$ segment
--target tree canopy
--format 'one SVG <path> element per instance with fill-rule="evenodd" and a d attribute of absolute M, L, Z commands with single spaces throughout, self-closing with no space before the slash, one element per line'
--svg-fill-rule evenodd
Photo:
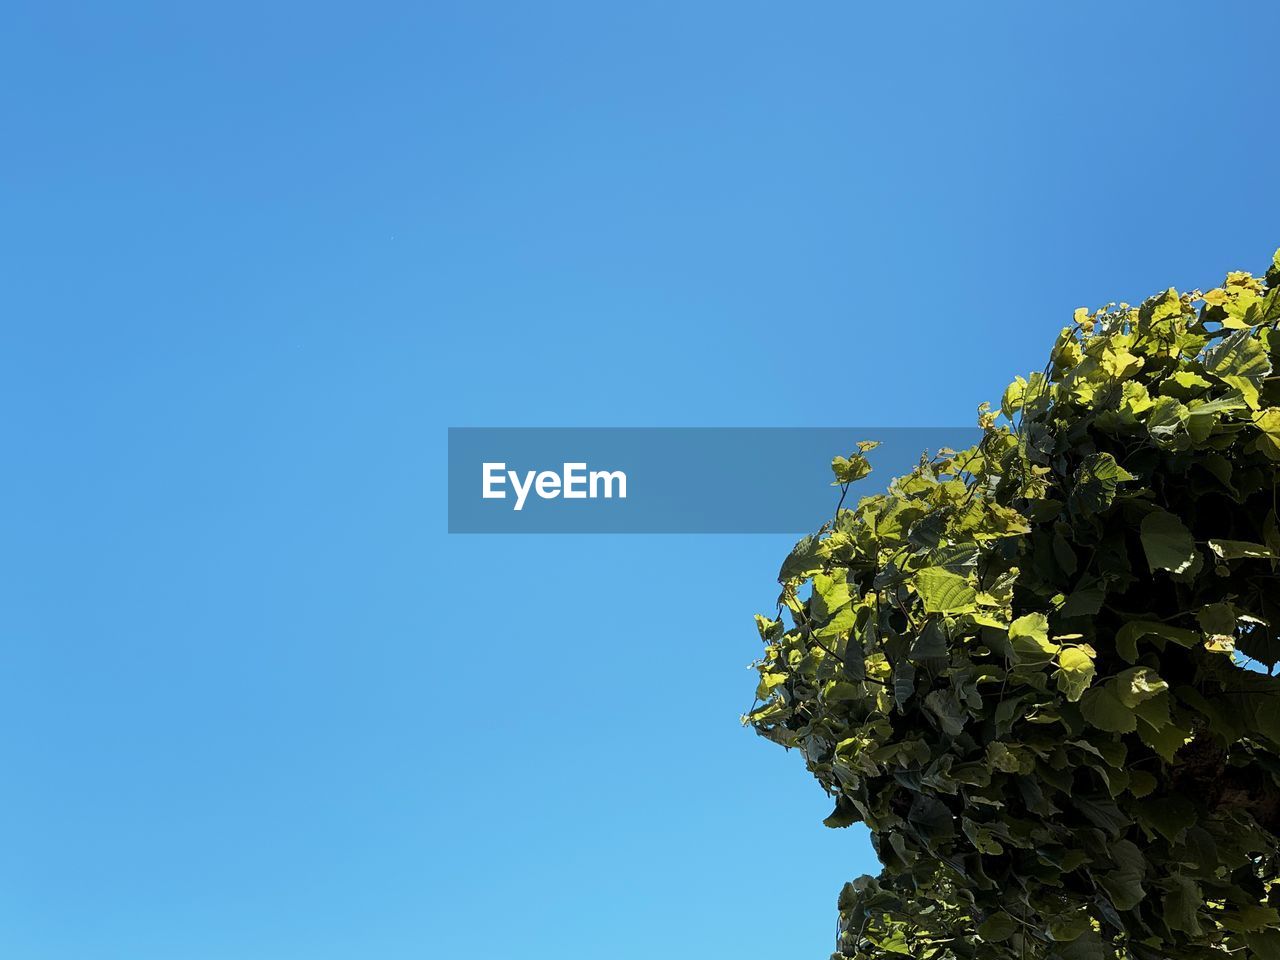
<path fill-rule="evenodd" d="M 797 752 L 834 801 L 829 827 L 866 823 L 883 871 L 851 881 L 840 894 L 837 957 L 1014 960 L 1219 960 L 1227 956 L 1280 960 L 1280 678 L 1270 676 L 1280 659 L 1280 375 L 1280 251 L 1263 279 L 1239 271 L 1208 292 L 1167 290 L 1140 304 L 1078 310 L 1056 341 L 1045 369 L 1012 382 L 996 410 L 979 407 L 982 440 L 969 450 L 941 450 L 798 543 L 782 565 L 777 613 L 756 618 L 763 640 L 756 706 L 745 719 L 763 736 Z M 843 491 L 870 472 L 869 441 L 831 465 Z"/>

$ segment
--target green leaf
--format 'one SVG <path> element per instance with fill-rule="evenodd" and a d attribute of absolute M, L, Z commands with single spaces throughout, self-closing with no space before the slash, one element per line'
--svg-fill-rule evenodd
<path fill-rule="evenodd" d="M 1050 641 L 1048 637 L 1048 619 L 1043 613 L 1031 613 L 1015 619 L 1009 626 L 1008 635 L 1011 646 L 1019 662 L 1040 663 L 1048 663 L 1059 650 L 1059 645 Z"/>
<path fill-rule="evenodd" d="M 1248 558 L 1267 559 L 1275 557 L 1269 548 L 1261 544 L 1243 541 L 1215 539 L 1210 539 L 1208 543 L 1210 548 L 1215 555 L 1222 559 L 1237 559 Z"/>
<path fill-rule="evenodd" d="M 850 590 L 843 570 L 836 576 L 816 572 L 813 577 L 813 599 L 811 605 L 811 612 L 816 619 L 824 621 L 828 620 L 840 609 L 848 606 L 851 601 Z"/>
<path fill-rule="evenodd" d="M 925 622 L 911 648 L 909 656 L 915 660 L 942 658 L 947 656 L 947 635 L 943 619 L 939 616 L 930 616 Z"/>
<path fill-rule="evenodd" d="M 1189 568 L 1197 555 L 1194 540 L 1191 533 L 1181 521 L 1173 514 L 1161 509 L 1156 509 L 1146 515 L 1140 525 L 1141 542 L 1151 571 L 1166 570 L 1175 573 L 1181 573 Z"/>
<path fill-rule="evenodd" d="M 1093 823 L 1112 837 L 1118 837 L 1130 823 L 1128 815 L 1122 811 L 1114 801 L 1104 796 L 1072 795 L 1071 803 Z"/>
<path fill-rule="evenodd" d="M 932 839 L 947 839 L 955 836 L 957 832 L 954 817 L 949 808 L 939 800 L 916 793 L 913 799 L 906 819 L 914 825 L 923 835 Z"/>
<path fill-rule="evenodd" d="M 1134 480 L 1133 476 L 1122 468 L 1109 453 L 1091 455 L 1085 459 L 1076 473 L 1071 494 L 1071 505 L 1079 512 L 1089 514 L 1101 512 L 1114 501 L 1119 483 Z"/>
<path fill-rule="evenodd" d="M 1136 806 L 1137 819 L 1143 826 L 1155 831 L 1171 843 L 1181 842 L 1187 830 L 1197 822 L 1197 815 L 1194 805 L 1184 796 L 1174 794 L 1150 798 L 1143 801 Z"/>
<path fill-rule="evenodd" d="M 1156 777 L 1146 770 L 1136 769 L 1130 771 L 1130 778 L 1129 789 L 1132 795 L 1137 798 L 1145 797 L 1152 793 L 1158 784 Z"/>
<path fill-rule="evenodd" d="M 1091 928 L 1089 914 L 1082 910 L 1075 914 L 1070 916 L 1051 918 L 1048 927 L 1049 936 L 1053 940 L 1059 942 L 1068 942 L 1076 940 Z"/>
<path fill-rule="evenodd" d="M 1134 663 L 1138 657 L 1137 641 L 1152 636 L 1173 642 L 1188 648 L 1196 646 L 1200 641 L 1200 637 L 1195 631 L 1171 626 L 1163 622 L 1144 620 L 1135 620 L 1125 624 L 1116 634 L 1115 643 L 1118 652 L 1127 662 Z"/>
<path fill-rule="evenodd" d="M 1143 666 L 1136 666 L 1123 671 L 1114 679 L 1108 682 L 1107 686 L 1114 688 L 1118 699 L 1127 707 L 1133 708 L 1167 690 L 1169 685 L 1151 668 Z"/>
<path fill-rule="evenodd" d="M 967 613 L 976 610 L 977 592 L 967 579 L 940 567 L 922 569 L 916 574 L 915 583 L 917 591 L 927 613 Z"/>
<path fill-rule="evenodd" d="M 1079 701 L 1095 676 L 1096 670 L 1091 653 L 1082 647 L 1074 646 L 1061 649 L 1058 654 L 1059 668 L 1055 675 L 1058 689 L 1072 702 Z"/>
<path fill-rule="evenodd" d="M 1170 441 L 1185 423 L 1188 415 L 1187 407 L 1173 397 L 1161 397 L 1156 400 L 1147 417 L 1147 428 L 1152 437 L 1157 440 Z"/>
<path fill-rule="evenodd" d="M 1104 944 L 1097 932 L 1092 929 L 1086 929 L 1083 934 L 1071 942 L 1059 947 L 1050 955 L 1053 960 L 1109 960 L 1114 957 L 1114 951 Z"/>
<path fill-rule="evenodd" d="M 847 642 L 843 654 L 842 673 L 850 682 L 859 683 L 866 679 L 866 673 L 865 652 L 860 643 L 855 639 L 850 638 Z"/>
<path fill-rule="evenodd" d="M 1229 913 L 1222 917 L 1221 922 L 1226 929 L 1238 932 L 1251 932 L 1263 930 L 1269 927 L 1280 927 L 1280 912 L 1275 907 L 1255 905 L 1245 905 L 1237 907 Z"/>
<path fill-rule="evenodd" d="M 1106 891 L 1114 907 L 1120 911 L 1127 911 L 1138 905 L 1145 898 L 1146 893 L 1142 885 L 1146 870 L 1146 858 L 1140 849 L 1131 841 L 1123 839 L 1110 844 L 1107 851 L 1116 867 L 1099 877 L 1099 882 Z"/>
<path fill-rule="evenodd" d="M 1255 955 L 1249 960 L 1280 960 L 1280 930 L 1272 929 L 1264 931 L 1246 934 L 1245 939 L 1249 949 Z"/>
<path fill-rule="evenodd" d="M 1016 922 L 1013 917 L 1003 911 L 998 911 L 985 919 L 979 926 L 977 932 L 981 939 L 989 943 L 997 943 L 1006 940 L 1013 935 L 1016 929 Z"/>
<path fill-rule="evenodd" d="M 831 464 L 831 468 L 835 477 L 834 484 L 845 484 L 854 482 L 867 476 L 873 471 L 867 458 L 860 453 L 857 453 L 848 458 L 841 456 L 834 457 Z"/>
<path fill-rule="evenodd" d="M 1201 936 L 1203 932 L 1199 921 L 1198 912 L 1203 902 L 1203 898 L 1198 884 L 1187 876 L 1175 875 L 1169 879 L 1169 889 L 1163 899 L 1163 918 L 1167 926 L 1172 930 L 1180 931 L 1195 937 Z"/>
<path fill-rule="evenodd" d="M 847 827 L 860 820 L 857 809 L 844 798 L 840 796 L 837 800 L 834 810 L 823 821 L 824 825 L 830 828 L 842 828 Z"/>
<path fill-rule="evenodd" d="M 1251 330 L 1240 330 L 1223 338 L 1221 342 L 1206 352 L 1204 362 L 1205 370 L 1219 378 L 1234 376 L 1259 381 L 1270 373 L 1271 365 L 1265 348 Z"/>
<path fill-rule="evenodd" d="M 1106 589 L 1102 582 L 1097 580 L 1093 580 L 1081 585 L 1067 597 L 1060 610 L 1061 617 L 1068 618 L 1087 616 L 1092 616 L 1098 613 L 1106 599 Z"/>
<path fill-rule="evenodd" d="M 1137 724 L 1137 732 L 1142 740 L 1168 762 L 1173 761 L 1179 749 L 1183 748 L 1189 737 L 1190 732 L 1172 723 L 1158 726 L 1140 720 Z"/>
<path fill-rule="evenodd" d="M 954 691 L 935 690 L 927 695 L 924 700 L 924 707 L 936 717 L 941 731 L 949 736 L 957 736 L 963 732 L 968 714 L 959 701 Z"/>
<path fill-rule="evenodd" d="M 766 643 L 775 641 L 781 637 L 784 631 L 784 626 L 781 619 L 774 620 L 756 613 L 755 620 L 761 639 Z"/>
<path fill-rule="evenodd" d="M 1202 630 L 1207 634 L 1234 634 L 1237 624 L 1237 615 L 1234 607 L 1228 603 L 1215 603 L 1206 605 L 1197 612 L 1197 620 Z"/>
<path fill-rule="evenodd" d="M 1254 420 L 1254 424 L 1261 433 L 1259 440 L 1259 447 L 1269 459 L 1280 460 L 1280 408 L 1270 407 L 1261 412 Z"/>
<path fill-rule="evenodd" d="M 894 701 L 899 708 L 903 708 L 915 693 L 915 679 L 916 673 L 914 665 L 908 660 L 902 660 L 895 667 L 893 671 L 893 687 Z"/>
<path fill-rule="evenodd" d="M 1137 720 L 1133 709 L 1121 699 L 1114 685 L 1109 683 L 1085 693 L 1081 701 L 1081 711 L 1087 721 L 1094 726 L 1102 730 L 1115 733 L 1131 733 L 1137 728 Z"/>
<path fill-rule="evenodd" d="M 798 541 L 782 565 L 777 578 L 780 583 L 796 582 L 804 579 L 823 568 L 823 559 L 819 551 L 821 540 L 815 535 L 809 535 Z"/>

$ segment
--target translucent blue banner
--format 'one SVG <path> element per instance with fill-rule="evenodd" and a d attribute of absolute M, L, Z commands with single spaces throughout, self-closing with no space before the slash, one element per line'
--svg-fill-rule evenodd
<path fill-rule="evenodd" d="M 881 442 L 868 456 L 875 472 L 853 486 L 847 504 L 883 489 L 888 482 L 940 448 L 962 449 L 979 441 L 977 427 L 719 428 L 592 428 L 450 428 L 448 442 L 448 521 L 450 533 L 808 533 L 832 516 L 839 494 L 829 465 L 835 455 L 849 456 L 861 439 Z"/>

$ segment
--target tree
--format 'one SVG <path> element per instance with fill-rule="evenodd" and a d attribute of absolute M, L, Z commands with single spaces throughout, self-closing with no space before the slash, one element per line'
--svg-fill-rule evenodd
<path fill-rule="evenodd" d="M 782 566 L 777 614 L 756 617 L 765 650 L 758 664 L 758 705 L 744 720 L 770 740 L 797 751 L 835 802 L 827 826 L 865 822 L 884 870 L 844 886 L 836 957 L 1196 960 L 1233 956 L 1280 960 L 1280 680 L 1271 676 L 1280 658 L 1280 375 L 1280 251 L 1263 281 L 1239 272 L 1208 293 L 1166 291 L 1142 303 L 1078 311 L 1056 342 L 1045 370 L 1010 384 L 997 411 L 979 407 L 982 440 L 968 451 L 941 451 L 797 544 Z M 870 471 L 865 443 L 832 466 L 842 491 Z"/>

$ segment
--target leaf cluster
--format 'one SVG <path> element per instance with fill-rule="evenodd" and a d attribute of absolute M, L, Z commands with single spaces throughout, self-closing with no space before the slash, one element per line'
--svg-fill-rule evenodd
<path fill-rule="evenodd" d="M 1207 960 L 1231 955 L 1280 960 L 1280 684 L 1271 674 L 1280 660 L 1280 376 L 1280 252 L 1264 279 L 1237 272 L 1208 292 L 1167 290 L 1140 304 L 1079 311 L 1057 340 L 1045 369 L 1012 382 L 996 410 L 979 407 L 983 438 L 973 449 L 940 452 L 799 542 L 782 565 L 777 613 L 756 618 L 764 647 L 754 708 L 744 720 L 769 739 L 797 751 L 835 802 L 828 826 L 866 823 L 884 871 L 849 883 L 840 895 L 838 957 L 1021 960 Z M 869 472 L 867 444 L 832 465 L 842 489 Z"/>

